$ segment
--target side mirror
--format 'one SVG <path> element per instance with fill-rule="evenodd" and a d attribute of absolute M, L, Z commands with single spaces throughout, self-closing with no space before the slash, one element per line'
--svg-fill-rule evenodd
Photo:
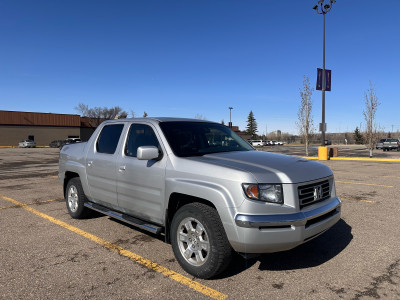
<path fill-rule="evenodd" d="M 142 146 L 137 148 L 137 159 L 142 160 L 151 160 L 158 159 L 159 157 L 159 151 L 157 147 L 153 146 Z"/>

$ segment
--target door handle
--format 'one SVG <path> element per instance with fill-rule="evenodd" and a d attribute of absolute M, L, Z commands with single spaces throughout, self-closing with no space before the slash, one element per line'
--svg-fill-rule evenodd
<path fill-rule="evenodd" d="M 126 170 L 126 166 L 124 165 L 125 166 L 120 166 L 119 169 L 120 173 L 121 172 Z"/>
<path fill-rule="evenodd" d="M 93 161 L 88 161 L 87 164 L 88 167 L 91 167 L 93 163 Z"/>

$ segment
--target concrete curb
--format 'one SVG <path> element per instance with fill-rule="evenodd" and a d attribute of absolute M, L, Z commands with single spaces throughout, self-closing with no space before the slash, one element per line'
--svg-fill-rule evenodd
<path fill-rule="evenodd" d="M 370 158 L 365 158 L 353 157 L 355 158 L 349 157 L 331 157 L 330 160 L 334 160 L 351 161 L 361 161 L 380 162 L 400 162 L 400 159 L 388 159 Z M 313 160 L 318 160 L 318 157 L 300 157 L 303 158 Z"/>

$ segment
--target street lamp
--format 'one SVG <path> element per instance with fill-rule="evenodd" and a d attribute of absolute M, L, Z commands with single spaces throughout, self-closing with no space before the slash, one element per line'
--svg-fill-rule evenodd
<path fill-rule="evenodd" d="M 330 4 L 325 4 L 324 6 L 324 0 L 318 0 L 318 4 L 314 5 L 313 9 L 319 14 L 323 14 L 323 59 L 322 80 L 322 123 L 320 127 L 320 131 L 322 132 L 322 146 L 325 146 L 325 133 L 326 129 L 325 118 L 325 84 L 326 86 L 325 77 L 325 15 L 332 9 L 332 5 L 337 1 L 333 0 L 330 0 Z"/>
<path fill-rule="evenodd" d="M 231 115 L 231 109 L 232 111 L 233 107 L 228 107 L 230 111 L 230 121 L 228 127 L 231 128 L 232 128 Z"/>

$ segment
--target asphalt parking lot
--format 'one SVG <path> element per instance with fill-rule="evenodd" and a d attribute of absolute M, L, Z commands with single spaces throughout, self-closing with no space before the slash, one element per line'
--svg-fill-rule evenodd
<path fill-rule="evenodd" d="M 400 217 L 400 162 L 372 161 L 324 161 L 332 169 L 335 175 L 337 193 L 342 200 L 342 220 L 323 235 L 293 250 L 272 254 L 267 254 L 246 261 L 238 256 L 225 273 L 212 280 L 199 280 L 185 273 L 176 262 L 170 245 L 164 243 L 161 238 L 139 230 L 132 226 L 120 223 L 106 216 L 96 215 L 90 219 L 80 220 L 71 219 L 66 209 L 57 175 L 59 149 L 44 148 L 38 149 L 0 148 L 0 221 L 1 225 L 0 244 L 0 299 L 247 299 L 400 299 L 400 233 L 398 224 Z M 280 147 L 269 151 L 291 154 L 304 155 L 302 148 L 290 147 Z M 358 156 L 367 157 L 362 150 L 348 146 L 348 157 Z M 400 158 L 400 152 L 386 152 L 384 157 Z M 347 150 L 339 150 L 339 154 L 345 155 Z M 377 150 L 377 156 L 384 152 Z"/>

